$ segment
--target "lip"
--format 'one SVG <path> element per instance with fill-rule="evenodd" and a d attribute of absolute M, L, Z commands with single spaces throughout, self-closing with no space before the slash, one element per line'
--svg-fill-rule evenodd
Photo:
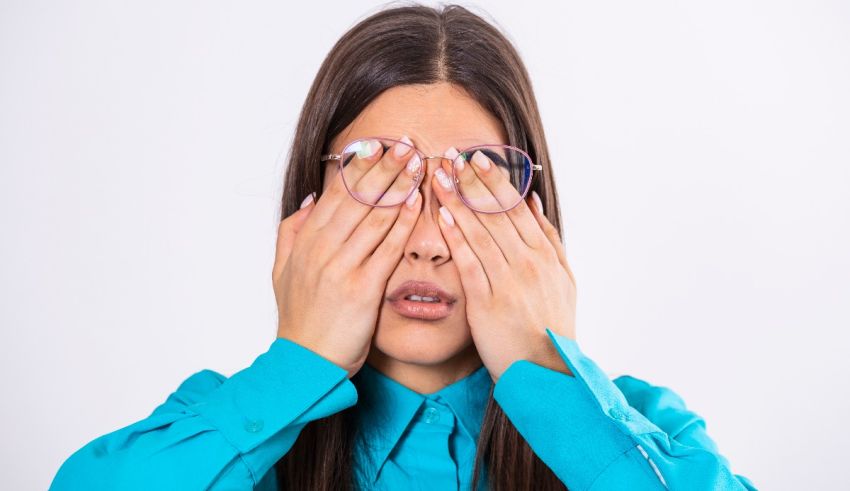
<path fill-rule="evenodd" d="M 452 311 L 457 298 L 444 290 L 438 285 L 432 282 L 416 280 L 408 280 L 391 292 L 385 299 L 396 313 L 405 317 L 426 320 L 438 320 L 447 317 Z M 430 303 L 406 300 L 405 297 L 412 294 L 439 298 L 439 302 Z"/>

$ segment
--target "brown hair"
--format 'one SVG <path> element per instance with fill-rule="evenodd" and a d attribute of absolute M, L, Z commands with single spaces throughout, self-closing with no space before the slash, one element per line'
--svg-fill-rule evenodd
<path fill-rule="evenodd" d="M 325 166 L 319 165 L 321 154 L 327 152 L 329 144 L 373 100 L 385 90 L 399 85 L 447 82 L 461 87 L 503 123 L 510 144 L 526 150 L 534 161 L 544 167 L 530 186 L 540 195 L 547 218 L 561 232 L 558 200 L 541 120 L 528 75 L 520 56 L 507 38 L 492 24 L 463 7 L 451 5 L 440 8 L 412 5 L 382 10 L 361 21 L 339 39 L 322 64 L 302 108 L 288 160 L 281 210 L 283 218 L 298 210 L 301 199 L 313 192 L 322 193 Z M 292 447 L 275 465 L 280 490 L 329 490 L 352 489 L 356 487 L 353 463 L 356 405 L 331 416 L 307 423 Z M 562 490 L 567 488 L 534 453 L 492 397 L 492 386 L 478 442 L 473 478 L 473 490 L 483 476 L 492 490 Z"/>

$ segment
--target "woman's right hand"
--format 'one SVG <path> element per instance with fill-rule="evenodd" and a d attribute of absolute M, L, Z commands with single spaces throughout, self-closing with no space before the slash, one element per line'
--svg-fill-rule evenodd
<path fill-rule="evenodd" d="M 418 188 L 406 203 L 392 207 L 374 207 L 358 202 L 349 195 L 341 176 L 338 172 L 317 203 L 312 201 L 280 223 L 272 277 L 279 313 L 278 337 L 291 340 L 319 354 L 347 371 L 349 379 L 361 368 L 368 354 L 388 279 L 401 259 L 408 237 L 418 218 L 422 200 Z M 354 191 L 363 186 L 370 189 L 391 184 L 393 193 L 404 192 L 423 164 L 414 151 L 408 150 L 397 157 L 394 146 L 383 152 L 379 143 L 373 155 L 354 159 L 344 167 L 345 180 Z"/>

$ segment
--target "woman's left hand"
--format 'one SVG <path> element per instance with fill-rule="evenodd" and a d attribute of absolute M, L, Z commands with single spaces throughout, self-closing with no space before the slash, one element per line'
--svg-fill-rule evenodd
<path fill-rule="evenodd" d="M 436 171 L 432 184 L 436 196 L 441 204 L 439 223 L 459 272 L 466 302 L 465 309 L 473 340 L 480 356 L 494 383 L 515 360 L 524 359 L 567 374 L 572 374 L 545 333 L 547 327 L 559 334 L 575 340 L 576 285 L 557 230 L 538 207 L 533 194 L 507 212 L 489 214 L 476 212 L 465 205 L 452 184 L 451 171 L 441 168 Z M 489 193 L 500 203 L 515 203 L 520 195 L 504 174 L 481 151 L 477 153 L 457 171 L 462 187 Z M 453 147 L 446 152 L 446 156 L 453 159 L 458 153 Z"/>

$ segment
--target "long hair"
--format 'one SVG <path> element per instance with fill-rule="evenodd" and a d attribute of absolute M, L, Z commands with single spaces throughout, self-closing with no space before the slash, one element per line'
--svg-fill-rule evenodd
<path fill-rule="evenodd" d="M 327 153 L 330 142 L 359 115 L 366 106 L 385 90 L 399 85 L 447 82 L 459 86 L 503 123 L 510 145 L 525 149 L 534 161 L 544 167 L 530 185 L 540 196 L 546 217 L 561 232 L 558 200 L 541 120 L 529 77 L 519 54 L 497 27 L 463 7 L 452 5 L 437 8 L 414 5 L 382 10 L 359 22 L 339 39 L 322 64 L 304 103 L 288 157 L 280 216 L 287 217 L 298 209 L 302 198 L 312 192 L 322 193 L 325 166 L 319 165 L 321 153 Z M 331 490 L 354 489 L 356 485 L 353 464 L 356 405 L 331 416 L 310 422 L 302 430 L 292 448 L 275 465 L 280 490 Z M 567 488 L 536 455 L 494 400 L 492 386 L 477 446 L 473 478 L 473 490 L 484 476 L 493 491 L 562 490 Z"/>

